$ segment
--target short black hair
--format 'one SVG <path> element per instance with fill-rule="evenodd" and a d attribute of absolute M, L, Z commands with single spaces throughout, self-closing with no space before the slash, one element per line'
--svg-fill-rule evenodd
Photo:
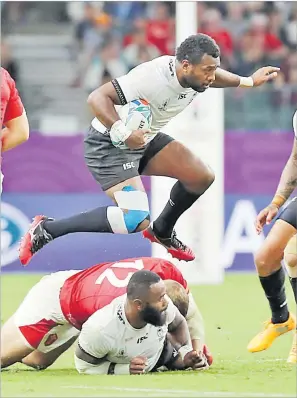
<path fill-rule="evenodd" d="M 146 270 L 141 270 L 136 272 L 135 272 L 130 279 L 128 284 L 127 287 L 127 298 L 130 300 L 140 299 L 145 295 L 146 295 L 151 286 L 159 282 L 161 279 L 156 273 Z"/>
<path fill-rule="evenodd" d="M 184 60 L 188 60 L 191 64 L 195 65 L 201 63 L 202 57 L 206 54 L 211 56 L 214 58 L 218 58 L 220 55 L 220 49 L 215 40 L 206 34 L 198 33 L 199 34 L 189 36 L 188 38 L 183 41 L 176 51 L 176 57 L 179 62 L 181 62 Z"/>

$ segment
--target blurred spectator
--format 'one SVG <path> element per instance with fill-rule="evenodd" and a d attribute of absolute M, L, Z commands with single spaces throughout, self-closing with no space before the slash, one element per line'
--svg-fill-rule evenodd
<path fill-rule="evenodd" d="M 103 12 L 98 8 L 94 8 L 93 5 L 86 4 L 84 10 L 84 19 L 77 25 L 78 29 L 76 32 L 76 36 L 79 41 L 78 62 L 78 68 L 76 76 L 72 85 L 78 87 L 81 83 L 82 78 L 92 63 L 94 57 L 102 46 L 104 42 L 108 42 L 111 35 L 112 20 L 111 20 L 110 16 Z"/>
<path fill-rule="evenodd" d="M 202 23 L 202 27 L 199 31 L 208 35 L 212 37 L 216 41 L 219 46 L 221 50 L 221 63 L 223 68 L 228 68 L 232 62 L 233 54 L 233 40 L 231 35 L 229 31 L 223 26 L 223 22 L 221 14 L 217 9 L 210 9 L 205 12 Z"/>
<path fill-rule="evenodd" d="M 121 58 L 120 53 L 120 47 L 118 41 L 114 38 L 110 38 L 103 43 L 101 48 L 99 52 L 94 56 L 90 65 L 86 73 L 84 80 L 84 87 L 89 93 L 99 86 L 105 83 L 107 79 L 111 80 L 127 73 L 128 71 L 127 67 L 125 63 Z"/>
<path fill-rule="evenodd" d="M 106 1 L 104 7 L 104 11 L 112 17 L 114 21 L 115 27 L 117 27 L 120 31 L 123 34 L 127 33 L 133 23 L 135 19 L 137 19 L 141 17 L 145 14 L 146 2 L 137 1 L 133 2 L 125 1 L 118 2 Z"/>
<path fill-rule="evenodd" d="M 262 13 L 252 15 L 250 22 L 250 26 L 246 33 L 250 37 L 252 46 L 261 47 L 263 54 L 265 54 L 266 61 L 269 62 L 274 61 L 274 64 L 279 63 L 281 59 L 285 56 L 287 51 L 285 47 L 281 41 L 274 33 L 269 31 L 269 21 L 268 16 Z"/>
<path fill-rule="evenodd" d="M 231 55 L 233 51 L 233 41 L 230 32 L 224 27 L 221 14 L 218 10 L 214 9 L 210 9 L 205 12 L 202 25 L 202 29 L 198 29 L 208 35 L 212 37 L 217 43 L 220 46 L 222 54 Z"/>
<path fill-rule="evenodd" d="M 244 2 L 239 2 L 233 1 L 231 2 L 226 2 L 227 13 L 227 17 L 224 21 L 224 25 L 228 30 L 232 36 L 233 41 L 237 46 L 237 42 L 240 38 L 240 37 L 248 27 L 248 20 L 244 17 L 245 11 Z"/>
<path fill-rule="evenodd" d="M 149 43 L 147 37 L 145 29 L 135 28 L 132 34 L 132 39 L 131 43 L 124 49 L 123 56 L 127 65 L 129 70 L 141 63 L 149 61 L 159 56 L 160 52 L 155 45 Z"/>
<path fill-rule="evenodd" d="M 296 51 L 297 51 L 297 5 L 295 4 L 289 16 L 289 21 L 285 24 L 284 25 L 284 29 L 287 41 L 288 44 L 290 48 Z"/>
<path fill-rule="evenodd" d="M 16 85 L 18 85 L 19 79 L 19 66 L 16 60 L 14 60 L 11 54 L 11 50 L 7 42 L 5 42 L 2 38 L 1 43 L 1 66 L 7 70 L 16 83 Z"/>
<path fill-rule="evenodd" d="M 263 50 L 262 40 L 254 40 L 252 36 L 248 33 L 245 33 L 241 38 L 240 43 L 240 51 L 236 61 L 232 69 L 234 72 L 244 76 L 249 76 L 257 69 L 264 65 L 265 61 L 265 53 Z"/>
<path fill-rule="evenodd" d="M 161 54 L 173 54 L 175 45 L 174 44 L 174 22 L 170 15 L 170 6 L 164 2 L 153 2 L 152 5 L 153 14 L 151 19 L 148 20 L 146 26 L 147 37 L 149 42 L 157 47 Z"/>

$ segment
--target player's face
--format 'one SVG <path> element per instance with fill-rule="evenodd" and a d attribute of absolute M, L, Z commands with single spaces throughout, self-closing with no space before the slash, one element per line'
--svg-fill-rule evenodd
<path fill-rule="evenodd" d="M 208 55 L 204 55 L 202 59 L 200 64 L 194 65 L 191 64 L 187 61 L 183 61 L 182 65 L 183 71 L 183 79 L 185 84 L 189 87 L 198 92 L 204 92 L 214 82 L 215 78 L 215 72 L 217 68 L 220 64 L 220 58 L 214 58 Z"/>
<path fill-rule="evenodd" d="M 168 302 L 166 298 L 166 288 L 164 283 L 161 279 L 161 281 L 153 285 L 151 288 L 146 302 L 144 302 L 141 310 L 140 311 L 140 316 L 144 322 L 151 324 L 154 326 L 160 326 L 164 325 L 166 320 L 166 316 L 165 312 L 168 306 Z"/>

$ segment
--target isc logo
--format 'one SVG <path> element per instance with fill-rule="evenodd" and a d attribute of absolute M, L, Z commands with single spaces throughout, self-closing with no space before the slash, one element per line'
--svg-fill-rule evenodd
<path fill-rule="evenodd" d="M 126 170 L 133 168 L 135 168 L 134 162 L 129 162 L 124 164 L 123 165 L 123 169 Z"/>
<path fill-rule="evenodd" d="M 148 339 L 148 333 L 146 333 L 146 335 L 139 338 L 138 337 L 137 344 L 143 343 L 142 342 L 147 339 Z"/>

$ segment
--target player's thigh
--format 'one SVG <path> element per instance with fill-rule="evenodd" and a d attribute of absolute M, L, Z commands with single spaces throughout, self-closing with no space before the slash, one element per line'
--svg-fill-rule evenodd
<path fill-rule="evenodd" d="M 77 338 L 77 336 L 73 336 L 67 341 L 61 345 L 50 351 L 45 353 L 38 350 L 35 350 L 28 355 L 22 359 L 22 363 L 30 367 L 40 370 L 45 369 L 50 366 L 67 350 L 73 345 Z"/>
<path fill-rule="evenodd" d="M 290 224 L 282 219 L 278 219 L 273 226 L 270 231 L 263 243 L 261 247 L 258 251 L 255 256 L 255 263 L 257 268 L 261 273 L 262 276 L 267 276 L 271 274 L 278 267 L 279 263 L 283 258 L 285 249 L 289 241 L 296 233 L 296 229 Z"/>
<path fill-rule="evenodd" d="M 11 365 L 17 362 L 19 362 L 25 357 L 33 351 L 33 349 L 27 342 L 24 338 L 19 329 L 16 325 L 14 321 L 14 315 L 7 320 L 1 328 L 1 367 L 3 368 Z"/>
<path fill-rule="evenodd" d="M 165 176 L 178 179 L 180 181 L 187 187 L 193 190 L 200 189 L 202 184 L 209 186 L 214 180 L 214 174 L 208 165 L 207 165 L 189 149 L 181 143 L 162 133 L 158 133 L 154 140 L 151 141 L 144 155 L 142 162 L 143 168 L 141 174 L 155 176 Z"/>
<path fill-rule="evenodd" d="M 287 245 L 284 252 L 284 259 L 286 263 L 287 266 L 292 267 L 297 267 L 297 235 L 294 235 L 290 240 Z"/>
<path fill-rule="evenodd" d="M 44 277 L 35 285 L 32 287 L 14 314 L 14 322 L 20 333 L 22 334 L 23 338 L 32 349 L 37 349 L 43 344 L 47 346 L 51 345 L 53 338 L 49 335 L 56 333 L 55 328 L 59 325 L 59 331 L 63 332 L 69 327 L 69 323 L 65 318 L 61 309 L 59 296 L 61 288 L 66 279 L 78 271 L 61 271 Z"/>
<path fill-rule="evenodd" d="M 132 150 L 124 150 L 114 147 L 110 139 L 109 135 L 105 135 L 97 131 L 91 126 L 84 141 L 84 150 L 86 163 L 91 173 L 95 179 L 100 185 L 103 190 L 107 192 L 108 195 L 112 197 L 113 190 L 110 188 L 119 188 L 121 185 L 126 186 L 127 182 L 136 187 L 142 186 L 138 170 L 139 166 L 139 162 L 145 150 L 146 149 Z"/>

